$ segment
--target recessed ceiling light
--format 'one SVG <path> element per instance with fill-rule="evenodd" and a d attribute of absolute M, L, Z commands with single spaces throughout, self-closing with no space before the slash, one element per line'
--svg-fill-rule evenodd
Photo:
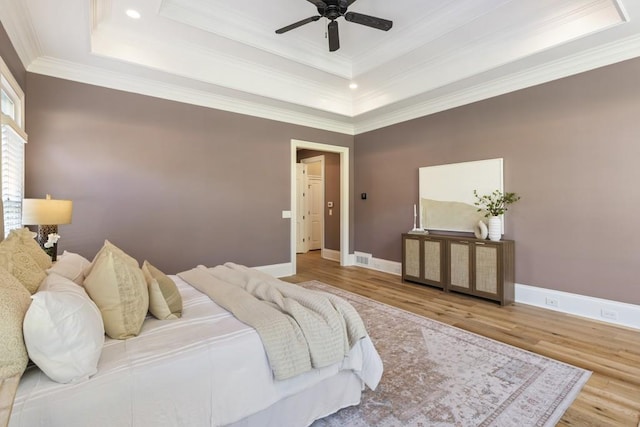
<path fill-rule="evenodd" d="M 133 19 L 139 19 L 141 18 L 141 14 L 136 10 L 132 9 L 128 9 L 125 14 L 129 17 Z"/>
<path fill-rule="evenodd" d="M 349 88 L 353 90 L 357 89 L 358 88 L 358 84 L 354 82 L 352 83 L 350 83 Z"/>

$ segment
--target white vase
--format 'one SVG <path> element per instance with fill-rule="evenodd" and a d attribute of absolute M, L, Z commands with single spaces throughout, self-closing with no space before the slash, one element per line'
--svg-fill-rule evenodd
<path fill-rule="evenodd" d="M 502 224 L 500 216 L 490 216 L 489 219 L 488 230 L 488 234 L 489 240 L 494 241 L 498 241 L 501 239 L 502 231 Z"/>

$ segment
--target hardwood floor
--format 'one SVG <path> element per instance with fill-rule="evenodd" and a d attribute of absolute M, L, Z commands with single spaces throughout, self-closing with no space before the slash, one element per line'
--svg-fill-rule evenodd
<path fill-rule="evenodd" d="M 359 267 L 341 267 L 338 263 L 322 259 L 318 250 L 297 257 L 297 275 L 282 279 L 294 283 L 316 280 L 467 330 L 545 356 L 593 371 L 592 375 L 580 394 L 563 416 L 559 426 L 627 426 L 640 427 L 640 331 L 573 316 L 522 304 L 501 307 L 494 303 L 411 283 L 403 283 L 400 277 Z"/>

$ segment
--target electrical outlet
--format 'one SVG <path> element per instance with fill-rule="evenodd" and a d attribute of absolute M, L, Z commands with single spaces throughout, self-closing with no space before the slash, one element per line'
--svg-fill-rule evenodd
<path fill-rule="evenodd" d="M 610 309 L 606 309 L 605 308 L 601 309 L 601 317 L 611 320 L 617 320 L 618 316 L 618 313 L 615 311 Z"/>
<path fill-rule="evenodd" d="M 550 297 L 546 297 L 545 302 L 546 305 L 549 306 L 554 307 L 558 307 L 558 299 Z"/>

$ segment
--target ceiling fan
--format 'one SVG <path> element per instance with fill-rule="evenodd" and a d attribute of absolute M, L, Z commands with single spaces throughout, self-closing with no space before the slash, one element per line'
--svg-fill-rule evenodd
<path fill-rule="evenodd" d="M 392 27 L 393 23 L 392 21 L 354 12 L 347 12 L 348 7 L 357 0 L 306 0 L 316 6 L 319 15 L 310 17 L 276 30 L 276 34 L 282 34 L 306 24 L 316 21 L 323 17 L 329 19 L 328 32 L 329 49 L 332 53 L 340 48 L 338 28 L 338 24 L 335 20 L 343 15 L 345 20 L 380 30 L 387 31 Z"/>

